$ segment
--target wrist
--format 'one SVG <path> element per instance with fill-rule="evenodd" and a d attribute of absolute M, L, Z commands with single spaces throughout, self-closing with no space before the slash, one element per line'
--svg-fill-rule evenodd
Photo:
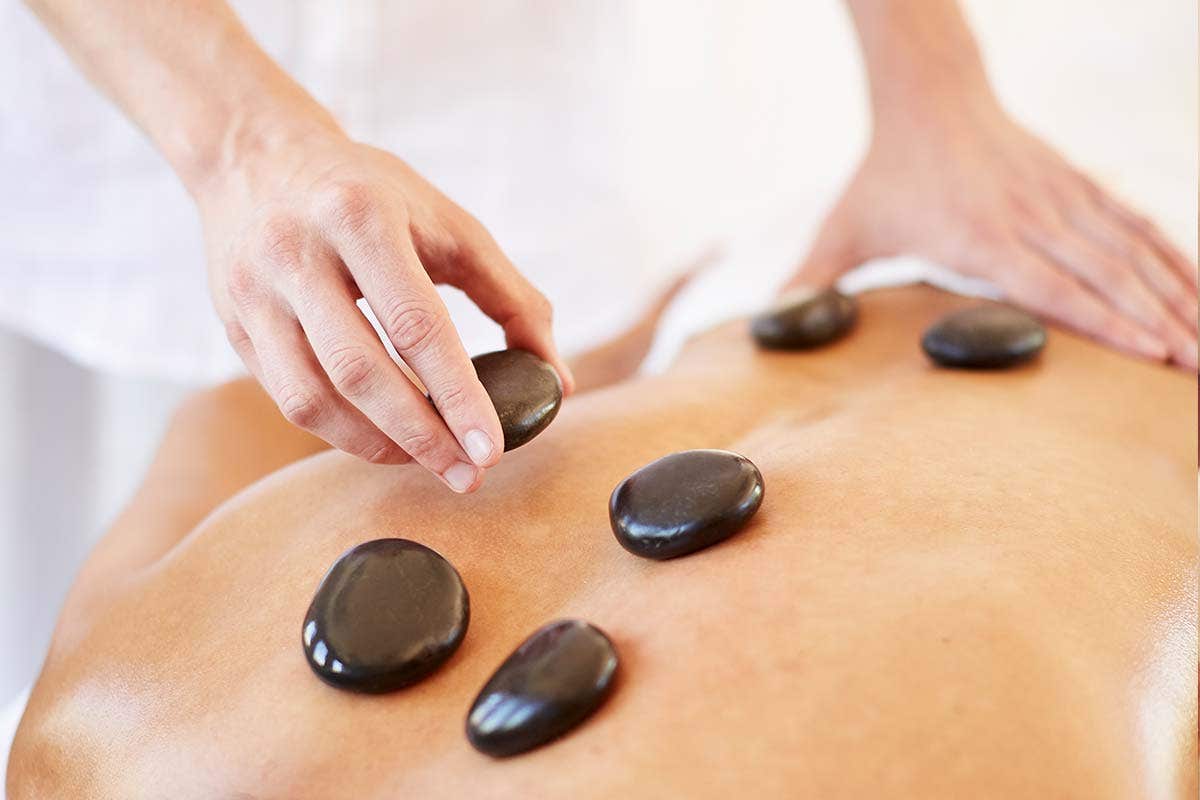
<path fill-rule="evenodd" d="M 938 133 L 959 131 L 991 125 L 1007 116 L 987 83 L 963 83 L 938 79 L 925 81 L 915 79 L 898 83 L 882 97 L 872 97 L 871 106 L 874 136 L 908 133 L 936 137 Z"/>
<path fill-rule="evenodd" d="M 232 187 L 253 185 L 269 164 L 282 167 L 318 142 L 346 137 L 334 118 L 321 106 L 306 96 L 306 102 L 287 102 L 273 106 L 259 101 L 254 108 L 235 109 L 220 117 L 220 121 L 209 130 L 200 132 L 199 136 L 183 150 L 182 157 L 172 162 L 187 189 L 199 203 Z"/>
<path fill-rule="evenodd" d="M 980 52 L 955 0 L 848 0 L 847 4 L 861 45 L 869 81 L 871 110 L 877 126 L 890 127 L 913 125 L 926 126 L 941 119 L 967 119 L 992 113 L 998 105 L 988 80 Z"/>

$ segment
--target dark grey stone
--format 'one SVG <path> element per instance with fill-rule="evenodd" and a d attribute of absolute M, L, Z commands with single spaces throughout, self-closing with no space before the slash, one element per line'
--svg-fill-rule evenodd
<path fill-rule="evenodd" d="M 831 288 L 818 291 L 803 289 L 784 295 L 772 308 L 755 317 L 751 324 L 752 335 L 761 347 L 769 349 L 797 350 L 818 347 L 839 339 L 850 331 L 857 319 L 857 304 L 854 299 Z"/>
<path fill-rule="evenodd" d="M 1000 304 L 988 304 L 950 313 L 926 330 L 921 340 L 922 348 L 933 361 L 943 366 L 957 368 L 995 369 L 1013 366 L 1031 360 L 1039 354 L 1046 342 L 1046 331 L 1035 318 L 1018 309 Z"/>
<path fill-rule="evenodd" d="M 547 427 L 557 414 L 562 402 L 562 385 L 556 372 L 550 365 L 531 353 L 523 350 L 502 350 L 475 356 L 472 360 L 479 378 L 492 401 L 500 420 L 504 436 L 504 450 L 509 451 L 527 443 Z"/>
<path fill-rule="evenodd" d="M 466 729 L 468 740 L 479 751 L 494 757 L 505 757 L 521 753 L 545 744 L 579 725 L 601 705 L 611 692 L 619 661 L 614 645 L 603 632 L 585 621 L 563 620 L 544 626 L 527 639 L 501 665 L 485 685 L 473 703 L 467 718 Z"/>
<path fill-rule="evenodd" d="M 618 542 L 633 554 L 654 559 L 667 559 L 691 553 L 726 539 L 742 528 L 758 509 L 762 501 L 764 489 L 763 477 L 755 465 L 740 455 L 722 450 L 692 450 L 671 454 L 642 467 L 618 484 L 610 497 L 610 521 Z"/>
<path fill-rule="evenodd" d="M 456 651 L 467 631 L 470 599 L 455 568 L 435 551 L 413 541 L 391 538 L 364 542 L 341 555 L 324 577 L 312 601 L 302 629 L 302 644 L 310 667 L 324 681 L 339 688 L 370 693 L 388 692 L 415 683 L 436 670 Z"/>

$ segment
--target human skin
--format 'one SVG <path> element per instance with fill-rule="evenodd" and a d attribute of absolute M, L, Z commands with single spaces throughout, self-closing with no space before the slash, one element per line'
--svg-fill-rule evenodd
<path fill-rule="evenodd" d="M 869 84 L 874 133 L 861 164 L 817 233 L 793 284 L 825 285 L 867 259 L 907 254 L 923 256 L 962 274 L 992 281 L 1012 302 L 1130 353 L 1197 369 L 1197 268 L 1150 222 L 1121 203 L 1008 116 L 991 89 L 976 45 L 955 0 L 846 0 L 863 50 Z"/>
<path fill-rule="evenodd" d="M 419 462 L 456 491 L 472 492 L 501 455 L 501 428 L 433 284 L 457 286 L 503 328 L 508 346 L 532 350 L 556 367 L 569 395 L 574 380 L 552 341 L 550 304 L 511 263 L 484 227 L 393 154 L 352 141 L 325 110 L 258 47 L 225 2 L 214 0 L 26 0 L 83 69 L 155 143 L 195 199 L 204 225 L 212 299 L 233 346 L 288 419 L 351 454 L 377 463 Z M 966 273 L 991 278 L 1015 301 L 1133 353 L 1196 367 L 1195 271 L 1165 240 L 1008 120 L 990 94 L 972 39 L 953 0 L 848 0 L 867 57 L 876 125 L 874 143 L 855 180 L 819 236 L 804 279 L 823 283 L 867 257 L 913 251 Z M 403 359 L 428 389 L 434 408 L 391 360 L 354 304 L 364 296 Z"/>
<path fill-rule="evenodd" d="M 917 346 L 927 324 L 973 302 L 920 287 L 864 294 L 858 328 L 839 344 L 801 354 L 755 350 L 743 321 L 694 338 L 668 373 L 601 388 L 567 400 L 554 425 L 495 469 L 485 489 L 466 498 L 429 494 L 430 477 L 419 471 L 371 465 L 336 452 L 319 453 L 272 474 L 208 512 L 240 485 L 319 446 L 288 429 L 251 385 L 233 385 L 198 398 L 180 413 L 144 489 L 89 561 L 73 588 L 13 748 L 8 789 L 12 800 L 46 797 L 613 797 L 1176 798 L 1196 792 L 1196 385 L 1182 373 L 1120 355 L 1055 329 L 1039 362 L 1001 373 L 933 368 Z M 438 550 L 458 568 L 471 594 L 472 621 L 462 648 L 437 674 L 405 691 L 372 698 L 331 689 L 309 672 L 300 646 L 300 622 L 323 572 L 349 546 L 386 535 L 411 538 Z M 585 618 L 610 634 L 622 656 L 619 683 L 606 706 L 574 732 L 541 750 L 498 763 L 471 750 L 462 731 L 467 708 L 489 674 L 530 631 L 561 616 Z M 630 471 L 669 451 L 727 448 L 749 457 L 765 475 L 764 505 L 745 530 L 711 549 L 667 563 L 636 558 L 617 545 L 607 522 L 607 494 Z"/>
<path fill-rule="evenodd" d="M 288 419 L 347 452 L 377 463 L 419 462 L 457 492 L 472 491 L 503 452 L 501 426 L 434 285 L 457 286 L 503 328 L 508 346 L 531 350 L 556 367 L 569 394 L 573 378 L 554 346 L 549 302 L 517 271 L 481 223 L 438 191 L 395 155 L 351 140 L 328 113 L 257 46 L 226 3 L 209 0 L 29 0 L 32 7 L 90 77 L 147 133 L 194 197 L 204 225 L 212 298 L 233 346 Z M 364 296 L 395 348 L 432 396 L 434 406 L 391 359 L 354 301 Z"/>

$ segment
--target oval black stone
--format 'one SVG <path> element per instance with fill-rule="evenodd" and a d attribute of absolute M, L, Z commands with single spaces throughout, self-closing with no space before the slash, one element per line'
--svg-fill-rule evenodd
<path fill-rule="evenodd" d="M 448 561 L 431 549 L 412 541 L 392 538 L 364 542 L 341 555 L 324 577 L 307 612 L 301 639 L 310 668 L 324 681 L 339 688 L 374 693 L 396 690 L 421 680 L 442 665 L 460 645 L 469 623 L 469 597 L 458 573 Z"/>
<path fill-rule="evenodd" d="M 563 620 L 546 625 L 528 638 L 501 665 L 485 685 L 473 703 L 467 718 L 466 731 L 469 741 L 477 750 L 494 757 L 506 757 L 527 751 L 559 737 L 579 724 L 597 709 L 610 694 L 619 661 L 615 647 L 603 632 L 588 623 L 577 620 Z"/>
<path fill-rule="evenodd" d="M 823 290 L 800 289 L 785 295 L 771 308 L 755 317 L 751 324 L 751 332 L 758 344 L 764 348 L 792 350 L 814 348 L 837 340 L 850 331 L 857 319 L 857 304 L 854 299 L 831 288 Z"/>
<path fill-rule="evenodd" d="M 490 397 L 500 420 L 504 436 L 504 450 L 509 451 L 529 442 L 550 424 L 558 412 L 562 399 L 562 385 L 556 372 L 550 365 L 528 351 L 520 350 L 502 350 L 476 356 L 472 359 L 479 379 Z"/>
<path fill-rule="evenodd" d="M 639 469 L 617 485 L 610 498 L 610 522 L 617 539 L 624 548 L 637 555 L 657 559 L 667 559 L 692 553 L 726 539 L 742 528 L 758 509 L 763 499 L 764 486 L 762 474 L 753 463 L 739 454 L 718 450 L 690 450 L 665 456 Z"/>
<path fill-rule="evenodd" d="M 950 313 L 926 330 L 921 340 L 922 348 L 931 359 L 942 366 L 960 368 L 994 369 L 1008 367 L 1031 360 L 1043 349 L 1046 341 L 1046 332 L 1042 325 L 1030 315 L 1013 307 L 999 304 L 988 304 Z"/>

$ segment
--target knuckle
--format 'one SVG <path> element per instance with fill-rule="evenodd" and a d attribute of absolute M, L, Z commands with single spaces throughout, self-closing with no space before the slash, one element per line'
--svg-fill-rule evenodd
<path fill-rule="evenodd" d="M 448 226 L 440 223 L 414 223 L 410 229 L 415 249 L 425 258 L 429 258 L 441 265 L 456 268 L 451 274 L 458 275 L 464 267 L 472 265 L 476 260 L 476 250 L 468 241 L 453 232 Z"/>
<path fill-rule="evenodd" d="M 394 459 L 395 446 L 390 442 L 385 441 L 367 446 L 362 452 L 362 458 L 370 463 L 377 464 L 386 464 L 391 463 Z"/>
<path fill-rule="evenodd" d="M 259 234 L 258 248 L 262 257 L 272 264 L 288 267 L 298 263 L 303 243 L 303 229 L 297 220 L 287 215 L 277 214 L 269 217 L 263 222 Z"/>
<path fill-rule="evenodd" d="M 228 273 L 226 286 L 230 297 L 238 307 L 244 307 L 253 303 L 257 298 L 259 293 L 258 280 L 252 269 L 248 265 L 239 263 L 233 266 Z"/>
<path fill-rule="evenodd" d="M 328 189 L 326 201 L 326 212 L 336 227 L 351 234 L 358 234 L 368 228 L 375 218 L 379 204 L 376 190 L 367 184 L 359 182 L 348 181 L 338 183 Z"/>
<path fill-rule="evenodd" d="M 298 387 L 289 387 L 280 393 L 279 408 L 286 419 L 294 425 L 306 429 L 310 429 L 316 425 L 324 413 L 326 405 L 324 399 L 317 393 L 309 389 Z"/>
<path fill-rule="evenodd" d="M 328 370 L 330 377 L 334 384 L 346 397 L 359 397 L 371 390 L 375 383 L 377 372 L 377 366 L 366 351 L 356 344 L 337 348 L 330 354 Z"/>
<path fill-rule="evenodd" d="M 442 322 L 441 317 L 422 301 L 399 299 L 387 303 L 380 321 L 391 338 L 393 344 L 399 353 L 415 353 L 427 349 L 441 332 Z"/>
<path fill-rule="evenodd" d="M 412 430 L 401 437 L 398 443 L 401 449 L 418 461 L 425 461 L 433 457 L 439 451 L 439 440 L 434 432 L 426 430 Z"/>
<path fill-rule="evenodd" d="M 451 385 L 438 393 L 434 399 L 436 406 L 443 415 L 451 414 L 465 409 L 469 401 L 468 393 L 462 385 Z"/>

